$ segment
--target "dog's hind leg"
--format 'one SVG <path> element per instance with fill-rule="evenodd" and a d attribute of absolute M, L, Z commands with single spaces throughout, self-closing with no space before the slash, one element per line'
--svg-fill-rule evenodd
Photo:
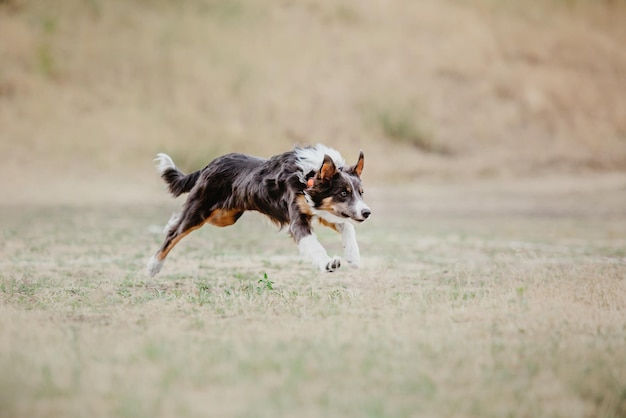
<path fill-rule="evenodd" d="M 168 222 L 165 226 L 162 232 L 166 235 L 175 227 L 177 226 L 181 216 L 179 213 L 173 213 Z"/>
<path fill-rule="evenodd" d="M 213 211 L 209 217 L 204 222 L 220 227 L 224 227 L 229 226 L 233 224 L 240 218 L 244 211 L 235 209 L 218 209 Z"/>
<path fill-rule="evenodd" d="M 166 227 L 166 237 L 163 243 L 159 249 L 150 259 L 147 265 L 149 275 L 154 276 L 159 272 L 168 254 L 171 250 L 180 240 L 193 231 L 201 227 L 205 221 L 201 215 L 197 213 L 192 213 L 186 211 L 177 219 L 173 218 L 177 215 L 174 215 Z"/>
<path fill-rule="evenodd" d="M 319 220 L 321 224 L 335 230 L 341 234 L 342 238 L 342 243 L 344 250 L 344 256 L 347 262 L 354 268 L 359 268 L 360 264 L 360 253 L 357 241 L 356 240 L 356 235 L 354 227 L 352 224 L 347 222 L 343 223 L 332 223 L 320 218 Z"/>
<path fill-rule="evenodd" d="M 192 207 L 187 207 L 180 216 L 173 215 L 165 229 L 166 238 L 162 245 L 155 255 L 150 259 L 147 266 L 150 276 L 156 275 L 160 270 L 168 254 L 177 243 L 187 235 L 207 223 L 217 226 L 223 227 L 231 225 L 235 223 L 244 211 L 236 210 L 217 209 L 212 211 L 208 217 L 204 217 L 200 211 Z"/>

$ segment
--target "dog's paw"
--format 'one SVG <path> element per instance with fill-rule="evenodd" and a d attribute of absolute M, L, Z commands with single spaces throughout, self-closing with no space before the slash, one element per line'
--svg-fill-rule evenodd
<path fill-rule="evenodd" d="M 326 272 L 333 272 L 341 267 L 341 259 L 337 256 L 336 256 L 332 258 L 327 262 L 325 269 Z"/>
<path fill-rule="evenodd" d="M 349 266 L 355 269 L 359 269 L 360 265 L 360 261 L 359 259 L 353 260 L 348 260 L 350 259 L 346 260 Z"/>
<path fill-rule="evenodd" d="M 159 261 L 155 256 L 152 256 L 148 262 L 147 265 L 148 274 L 152 277 L 156 275 L 160 271 L 163 264 L 163 260 Z"/>
<path fill-rule="evenodd" d="M 344 256 L 348 264 L 349 265 L 353 268 L 358 269 L 360 265 L 360 256 L 358 247 L 354 246 L 349 246 L 351 247 L 346 247 L 345 250 Z"/>

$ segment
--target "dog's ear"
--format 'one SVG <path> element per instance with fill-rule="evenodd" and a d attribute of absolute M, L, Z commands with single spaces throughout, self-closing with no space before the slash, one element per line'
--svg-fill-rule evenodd
<path fill-rule="evenodd" d="M 360 179 L 363 170 L 364 164 L 364 155 L 362 150 L 361 149 L 357 163 L 348 170 L 350 172 L 356 174 Z"/>
<path fill-rule="evenodd" d="M 318 175 L 319 179 L 323 181 L 330 180 L 337 172 L 336 167 L 331 157 L 327 155 L 324 155 L 323 163 L 319 171 Z"/>

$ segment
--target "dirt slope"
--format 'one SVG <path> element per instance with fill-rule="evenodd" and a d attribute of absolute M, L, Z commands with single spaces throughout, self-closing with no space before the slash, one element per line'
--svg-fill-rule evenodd
<path fill-rule="evenodd" d="M 321 2 L 309 1 L 251 2 L 218 0 L 168 2 L 63 0 L 59 2 L 6 0 L 0 3 L 0 187 L 9 190 L 33 188 L 48 179 L 47 189 L 94 184 L 117 187 L 118 183 L 139 182 L 152 175 L 149 159 L 158 151 L 170 152 L 183 168 L 196 168 L 221 152 L 239 151 L 270 155 L 300 143 L 328 142 L 349 156 L 365 148 L 369 175 L 380 182 L 421 177 L 498 176 L 617 170 L 626 168 L 626 56 L 624 45 L 626 9 L 623 2 L 493 2 L 488 0 Z"/>

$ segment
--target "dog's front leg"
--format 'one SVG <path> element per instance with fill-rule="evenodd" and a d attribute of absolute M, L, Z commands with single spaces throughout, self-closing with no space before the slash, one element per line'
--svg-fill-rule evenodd
<path fill-rule="evenodd" d="M 301 254 L 311 260 L 313 264 L 317 266 L 321 271 L 332 272 L 338 269 L 342 263 L 338 256 L 329 257 L 325 249 L 319 242 L 314 233 L 303 237 L 298 242 L 299 249 Z"/>
<path fill-rule="evenodd" d="M 340 258 L 336 256 L 332 258 L 328 256 L 326 251 L 313 232 L 311 226 L 311 216 L 300 212 L 297 206 L 293 205 L 290 209 L 291 222 L 289 228 L 291 235 L 298 244 L 299 248 L 301 254 L 308 259 L 323 272 L 332 272 L 338 269 L 341 263 Z"/>
<path fill-rule="evenodd" d="M 344 256 L 346 260 L 351 266 L 355 268 L 359 268 L 360 264 L 360 253 L 356 237 L 354 226 L 350 223 L 346 222 L 347 223 L 337 224 L 337 228 L 341 234 L 342 238 L 342 242 L 344 250 Z"/>

